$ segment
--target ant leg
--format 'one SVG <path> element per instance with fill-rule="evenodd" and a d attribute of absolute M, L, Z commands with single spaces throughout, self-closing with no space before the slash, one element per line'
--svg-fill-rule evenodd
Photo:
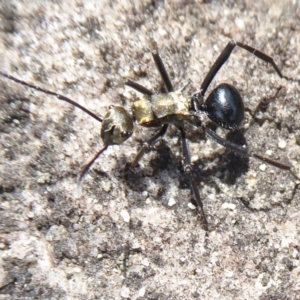
<path fill-rule="evenodd" d="M 261 51 L 255 48 L 244 43 L 232 41 L 232 43 L 233 43 L 241 48 L 245 49 L 246 50 L 256 56 L 260 59 L 266 62 L 271 64 L 281 79 L 283 76 L 280 70 L 273 60 L 273 58 Z"/>
<path fill-rule="evenodd" d="M 252 157 L 267 163 L 276 167 L 283 170 L 289 171 L 289 172 L 296 180 L 300 180 L 300 179 L 295 173 L 290 166 L 284 164 L 273 160 L 261 155 L 254 152 L 253 151 L 249 152 L 245 146 L 242 146 L 222 138 L 209 128 L 205 128 L 206 132 L 209 137 L 211 137 L 214 141 L 241 156 L 243 156 Z"/>
<path fill-rule="evenodd" d="M 253 152 L 252 153 L 251 151 L 250 156 L 267 163 L 276 167 L 283 170 L 289 171 L 289 172 L 296 180 L 300 180 L 300 179 L 295 173 L 292 169 L 292 167 L 279 162 L 273 160 L 266 157 Z"/>
<path fill-rule="evenodd" d="M 244 109 L 249 112 L 249 113 L 253 119 L 253 120 L 258 121 L 257 114 L 260 112 L 265 112 L 267 109 L 269 105 L 273 100 L 277 98 L 279 93 L 283 87 L 281 86 L 279 86 L 276 91 L 273 95 L 267 98 L 264 98 L 261 100 L 260 101 L 256 107 L 253 111 L 247 108 Z"/>
<path fill-rule="evenodd" d="M 160 74 L 163 80 L 168 92 L 172 92 L 174 89 L 166 69 L 162 60 L 158 52 L 157 47 L 156 48 L 156 49 L 152 51 L 152 56 Z M 124 79 L 124 84 L 131 87 L 141 93 L 150 96 L 154 94 L 154 93 L 141 85 L 137 83 L 127 79 Z"/>
<path fill-rule="evenodd" d="M 79 175 L 78 179 L 77 188 L 78 192 L 79 192 L 81 187 L 81 183 L 83 179 L 87 173 L 90 169 L 91 167 L 97 159 L 108 147 L 108 145 L 105 145 L 102 149 L 98 151 L 94 157 L 86 164 L 84 165 L 82 170 Z"/>
<path fill-rule="evenodd" d="M 0 70 L 0 75 L 15 82 L 24 86 L 27 87 L 31 88 L 37 91 L 39 91 L 45 94 L 51 95 L 56 97 L 60 100 L 64 101 L 80 109 L 95 119 L 100 122 L 102 122 L 102 119 L 96 115 L 79 104 L 68 98 L 64 96 L 54 92 L 39 87 L 21 80 L 8 74 L 1 71 Z"/>
<path fill-rule="evenodd" d="M 160 74 L 163 80 L 168 92 L 172 92 L 173 91 L 173 87 L 168 74 L 166 70 L 162 60 L 159 54 L 157 49 L 156 49 L 152 52 L 152 56 Z M 154 93 L 141 85 L 128 79 L 125 79 L 124 82 L 125 85 L 129 86 L 134 89 L 143 94 L 146 95 L 150 96 L 154 94 Z"/>
<path fill-rule="evenodd" d="M 197 99 L 201 99 L 204 95 L 207 89 L 211 82 L 225 62 L 227 61 L 231 54 L 234 48 L 237 46 L 244 49 L 258 57 L 260 59 L 268 63 L 271 63 L 273 67 L 279 76 L 282 78 L 283 76 L 277 65 L 275 63 L 273 59 L 273 58 L 262 52 L 246 44 L 238 42 L 237 42 L 233 40 L 228 43 L 219 56 L 213 65 L 210 69 L 202 83 L 200 90 L 193 95 Z"/>
<path fill-rule="evenodd" d="M 145 95 L 146 95 L 150 96 L 154 94 L 154 93 L 143 86 L 139 84 L 128 79 L 125 79 L 124 82 L 124 84 L 128 86 Z"/>
<path fill-rule="evenodd" d="M 172 92 L 173 91 L 173 87 L 168 75 L 167 71 L 166 70 L 162 60 L 158 52 L 157 48 L 153 51 L 152 52 L 152 56 L 154 60 L 160 74 L 164 82 L 168 92 Z"/>
<path fill-rule="evenodd" d="M 207 135 L 213 140 L 219 144 L 232 151 L 240 155 L 241 156 L 249 156 L 249 154 L 247 148 L 244 146 L 239 145 L 223 138 L 219 136 L 212 130 L 210 128 L 204 127 Z"/>
<path fill-rule="evenodd" d="M 206 232 L 206 238 L 208 235 L 208 223 L 205 214 L 199 191 L 196 186 L 195 180 L 194 180 L 192 172 L 192 165 L 189 152 L 187 138 L 184 130 L 182 127 L 178 127 L 179 130 L 181 134 L 182 143 L 183 155 L 183 164 L 184 170 L 186 173 L 189 179 L 192 189 L 198 208 L 198 210 L 201 214 L 202 219 L 205 232 Z"/>
<path fill-rule="evenodd" d="M 144 154 L 146 150 L 148 150 L 150 146 L 154 145 L 156 143 L 160 140 L 162 139 L 166 132 L 168 127 L 168 124 L 164 124 L 160 129 L 155 135 L 145 142 L 144 142 L 142 147 L 139 151 L 131 165 L 133 167 L 135 167 L 136 166 L 138 162 Z"/>

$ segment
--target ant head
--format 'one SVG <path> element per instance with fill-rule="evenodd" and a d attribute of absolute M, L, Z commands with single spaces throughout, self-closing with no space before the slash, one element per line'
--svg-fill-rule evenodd
<path fill-rule="evenodd" d="M 110 106 L 109 110 L 105 116 L 102 121 L 101 135 L 104 145 L 104 147 L 96 153 L 96 155 L 85 165 L 80 173 L 78 178 L 77 193 L 80 194 L 81 184 L 83 179 L 99 156 L 111 145 L 118 145 L 122 143 L 126 140 L 132 135 L 133 131 L 133 121 L 131 116 L 123 107 L 117 106 Z"/>
<path fill-rule="evenodd" d="M 113 145 L 118 145 L 122 143 L 126 140 L 132 135 L 133 131 L 133 121 L 131 116 L 123 107 L 119 106 L 111 106 L 109 110 L 103 119 L 101 131 L 101 137 L 103 141 L 106 146 Z"/>

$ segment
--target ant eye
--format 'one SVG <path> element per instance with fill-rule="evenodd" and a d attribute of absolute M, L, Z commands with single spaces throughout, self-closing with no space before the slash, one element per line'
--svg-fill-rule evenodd
<path fill-rule="evenodd" d="M 121 135 L 123 138 L 128 136 L 128 132 L 127 131 L 123 131 L 122 130 Z"/>

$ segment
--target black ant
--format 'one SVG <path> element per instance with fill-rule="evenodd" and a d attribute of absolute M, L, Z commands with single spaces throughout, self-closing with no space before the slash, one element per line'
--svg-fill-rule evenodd
<path fill-rule="evenodd" d="M 0 70 L 0 75 L 32 89 L 55 96 L 60 100 L 65 101 L 82 110 L 98 121 L 102 122 L 101 135 L 104 145 L 96 154 L 83 168 L 79 175 L 78 186 L 86 174 L 97 159 L 109 146 L 122 144 L 132 135 L 134 128 L 134 120 L 139 126 L 150 127 L 160 127 L 158 132 L 144 143 L 131 165 L 135 166 L 148 148 L 158 142 L 165 134 L 170 123 L 179 130 L 182 142 L 183 160 L 183 167 L 189 179 L 196 202 L 201 214 L 203 225 L 207 236 L 208 232 L 208 224 L 201 199 L 192 171 L 192 166 L 184 124 L 186 122 L 194 126 L 204 128 L 207 135 L 219 144 L 241 156 L 252 157 L 262 160 L 281 169 L 288 170 L 295 178 L 299 179 L 289 166 L 274 161 L 253 152 L 249 152 L 245 145 L 241 146 L 219 136 L 211 129 L 205 126 L 199 118 L 204 112 L 215 123 L 225 129 L 236 130 L 241 124 L 244 118 L 244 104 L 241 95 L 235 87 L 226 83 L 222 83 L 213 90 L 204 102 L 204 96 L 210 83 L 227 60 L 236 46 L 244 49 L 266 62 L 271 64 L 280 78 L 290 79 L 282 75 L 272 58 L 266 54 L 244 43 L 230 41 L 221 53 L 205 77 L 199 90 L 190 97 L 183 95 L 184 87 L 175 91 L 156 46 L 152 52 L 152 56 L 167 90 L 163 93 L 156 93 L 131 80 L 125 79 L 123 83 L 144 95 L 132 104 L 132 115 L 121 106 L 111 106 L 105 116 L 101 118 L 67 97 L 25 82 L 5 73 Z"/>

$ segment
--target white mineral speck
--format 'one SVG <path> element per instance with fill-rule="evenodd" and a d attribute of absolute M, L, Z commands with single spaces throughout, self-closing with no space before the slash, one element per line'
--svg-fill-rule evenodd
<path fill-rule="evenodd" d="M 229 271 L 225 273 L 225 276 L 228 278 L 230 278 L 234 276 L 234 273 L 231 271 Z"/>
<path fill-rule="evenodd" d="M 146 258 L 144 258 L 141 262 L 141 264 L 145 266 L 149 266 L 149 260 Z"/>
<path fill-rule="evenodd" d="M 74 267 L 73 270 L 74 273 L 79 273 L 83 270 L 79 267 Z"/>
<path fill-rule="evenodd" d="M 222 207 L 223 209 L 234 210 L 236 209 L 236 205 L 232 203 L 224 202 L 222 205 Z"/>
<path fill-rule="evenodd" d="M 170 207 L 176 204 L 176 202 L 174 198 L 170 198 L 168 202 L 168 206 L 170 206 Z"/>
<path fill-rule="evenodd" d="M 129 223 L 130 219 L 130 216 L 127 210 L 122 210 L 120 214 L 123 219 L 126 223 Z"/>
<path fill-rule="evenodd" d="M 121 288 L 121 294 L 120 292 L 121 297 L 125 298 L 129 298 L 130 294 L 130 291 L 128 287 L 124 286 Z"/>
<path fill-rule="evenodd" d="M 192 204 L 193 203 L 188 203 L 188 207 L 193 210 L 197 209 L 195 208 L 197 207 Z"/>
<path fill-rule="evenodd" d="M 267 167 L 266 164 L 261 164 L 259 167 L 260 170 L 264 172 L 265 171 Z"/>
<path fill-rule="evenodd" d="M 287 145 L 286 141 L 282 139 L 279 139 L 278 144 L 278 148 L 281 149 L 285 149 Z"/>
<path fill-rule="evenodd" d="M 271 156 L 273 152 L 272 150 L 267 150 L 266 153 L 266 155 Z"/>
<path fill-rule="evenodd" d="M 138 295 L 140 297 L 144 297 L 146 289 L 145 291 L 145 287 L 143 287 L 139 290 Z"/>

